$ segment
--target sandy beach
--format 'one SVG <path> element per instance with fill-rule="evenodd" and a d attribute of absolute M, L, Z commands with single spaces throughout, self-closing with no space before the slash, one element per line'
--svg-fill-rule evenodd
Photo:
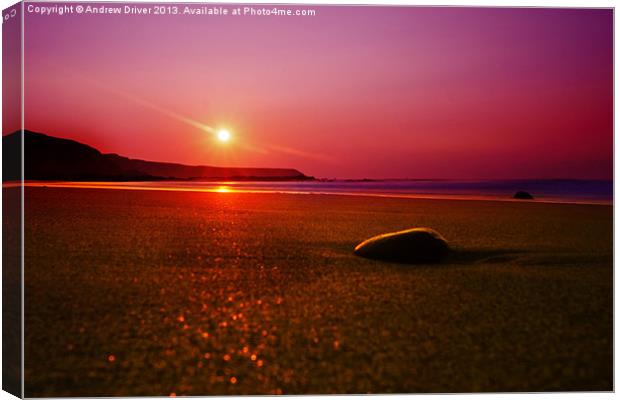
<path fill-rule="evenodd" d="M 26 188 L 25 219 L 25 370 L 26 396 L 68 396 L 369 393 L 426 392 L 612 390 L 613 344 L 613 207 L 600 205 L 382 198 L 361 196 L 223 193 L 54 188 Z M 354 246 L 371 235 L 425 225 L 441 232 L 456 251 L 441 265 L 405 265 L 362 259 L 351 254 Z"/>

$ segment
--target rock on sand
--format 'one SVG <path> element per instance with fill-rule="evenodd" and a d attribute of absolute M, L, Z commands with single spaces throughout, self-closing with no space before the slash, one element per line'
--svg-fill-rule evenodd
<path fill-rule="evenodd" d="M 531 200 L 535 198 L 529 193 L 524 191 L 518 191 L 514 194 L 513 198 L 516 199 L 520 199 Z"/>
<path fill-rule="evenodd" d="M 410 263 L 435 263 L 440 261 L 449 253 L 449 247 L 447 241 L 435 230 L 428 228 L 414 228 L 406 230 L 378 235 L 362 242 L 355 247 L 354 254 L 362 257 L 380 260 Z"/>

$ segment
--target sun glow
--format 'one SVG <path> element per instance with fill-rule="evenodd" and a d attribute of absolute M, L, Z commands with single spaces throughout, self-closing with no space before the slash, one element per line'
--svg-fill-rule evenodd
<path fill-rule="evenodd" d="M 227 142 L 231 139 L 231 135 L 229 131 L 225 129 L 222 129 L 217 132 L 217 139 L 221 142 Z"/>

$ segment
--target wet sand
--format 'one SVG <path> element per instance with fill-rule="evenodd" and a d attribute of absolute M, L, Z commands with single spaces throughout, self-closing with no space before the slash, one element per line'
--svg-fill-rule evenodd
<path fill-rule="evenodd" d="M 26 396 L 70 396 L 364 393 L 581 390 L 612 390 L 613 251 L 612 206 L 591 205 L 383 198 L 358 196 L 175 192 L 27 187 L 26 191 L 25 352 Z M 352 255 L 353 246 L 374 234 L 426 225 L 443 233 L 457 251 L 442 265 L 411 266 L 363 259 Z"/>

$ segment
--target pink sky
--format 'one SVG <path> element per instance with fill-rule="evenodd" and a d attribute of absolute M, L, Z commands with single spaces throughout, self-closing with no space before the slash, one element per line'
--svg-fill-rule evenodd
<path fill-rule="evenodd" d="M 303 6 L 318 11 L 315 17 L 100 16 L 90 15 L 41 16 L 26 13 L 25 72 L 26 128 L 87 143 L 103 151 L 150 160 L 226 166 L 293 167 L 316 177 L 363 178 L 611 178 L 613 173 L 613 14 L 611 10 Z M 234 140 L 224 145 L 215 141 L 213 136 L 190 122 L 231 130 Z M 20 128 L 18 123 L 4 123 L 4 133 Z"/>

